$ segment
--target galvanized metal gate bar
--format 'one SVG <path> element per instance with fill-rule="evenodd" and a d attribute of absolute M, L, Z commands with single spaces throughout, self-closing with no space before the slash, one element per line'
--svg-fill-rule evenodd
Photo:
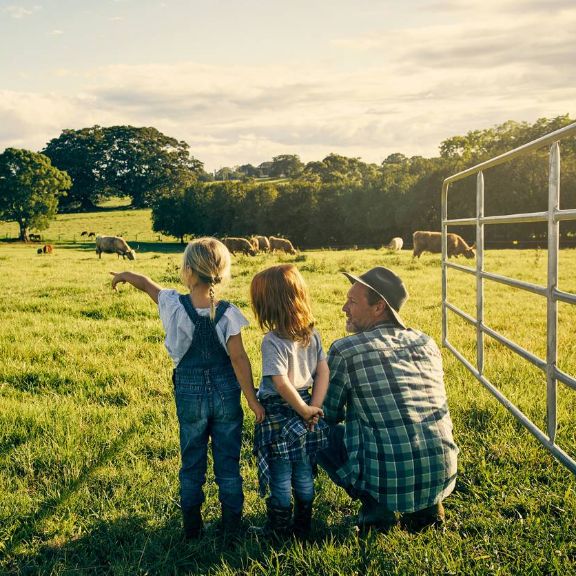
<path fill-rule="evenodd" d="M 559 223 L 563 221 L 576 220 L 576 209 L 560 210 L 560 154 L 559 139 L 576 135 L 575 123 L 452 176 L 444 180 L 442 190 L 441 222 L 442 240 L 442 342 L 456 357 L 550 452 L 576 475 L 576 461 L 555 443 L 557 426 L 557 381 L 576 391 L 576 379 L 557 368 L 558 301 L 576 305 L 576 295 L 558 290 Z M 540 212 L 485 217 L 484 212 L 484 171 L 546 145 L 550 145 L 549 162 L 548 210 Z M 528 222 L 547 222 L 548 240 L 547 282 L 545 287 L 484 271 L 484 225 Z M 484 324 L 484 280 L 493 281 L 534 293 L 547 298 L 547 336 L 546 359 L 539 358 Z M 546 373 L 546 433 L 541 430 L 484 376 L 484 335 L 488 335 Z M 449 262 L 447 256 L 447 239 L 448 227 L 453 225 L 476 226 L 476 268 Z M 450 184 L 476 174 L 476 217 L 448 219 L 448 193 Z M 448 268 L 476 276 L 476 318 L 469 315 L 448 301 Z M 448 315 L 449 311 L 476 327 L 476 366 L 472 365 L 448 339 Z"/>

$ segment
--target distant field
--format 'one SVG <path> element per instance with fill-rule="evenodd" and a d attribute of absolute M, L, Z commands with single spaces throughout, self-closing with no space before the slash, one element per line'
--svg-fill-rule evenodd
<path fill-rule="evenodd" d="M 576 572 L 576 485 L 574 477 L 559 464 L 485 391 L 447 351 L 444 355 L 448 394 L 460 456 L 460 473 L 456 491 L 446 502 L 448 521 L 445 533 L 430 531 L 415 535 L 399 530 L 358 539 L 345 520 L 357 507 L 321 473 L 318 478 L 314 538 L 307 548 L 292 540 L 277 546 L 248 537 L 237 545 L 222 544 L 210 529 L 199 543 L 183 544 L 177 502 L 179 456 L 176 419 L 170 380 L 171 364 L 163 346 L 163 332 L 154 306 L 148 297 L 126 285 L 113 293 L 108 272 L 128 268 L 147 274 L 163 285 L 182 289 L 177 278 L 182 246 L 152 237 L 147 210 L 127 210 L 62 216 L 42 235 L 57 246 L 54 255 L 36 255 L 34 246 L 0 242 L 0 357 L 0 572 L 6 574 L 216 574 L 220 575 L 375 574 L 570 574 Z M 260 374 L 260 335 L 249 308 L 248 287 L 254 272 L 279 261 L 296 262 L 310 284 L 317 321 L 325 346 L 344 335 L 344 317 L 340 310 L 349 285 L 341 271 L 361 272 L 377 264 L 391 267 L 402 275 L 412 295 L 403 312 L 408 324 L 440 339 L 440 257 L 426 254 L 414 262 L 408 251 L 363 250 L 359 251 L 309 251 L 294 257 L 265 255 L 233 258 L 233 279 L 222 295 L 239 305 L 252 322 L 243 337 L 257 379 Z M 545 355 L 545 304 L 540 298 L 486 282 L 486 322 L 539 356 Z M 493 342 L 486 341 L 487 375 L 540 426 L 545 426 L 544 375 Z M 543 284 L 546 272 L 545 250 L 503 250 L 486 254 L 487 270 Z M 106 254 L 99 261 L 90 242 L 79 241 L 82 230 L 106 233 L 127 232 L 129 242 L 142 242 L 138 259 L 131 263 Z M 242 461 L 248 522 L 264 522 L 264 502 L 257 497 L 255 464 L 250 455 L 254 420 L 247 410 Z M 576 393 L 559 384 L 558 444 L 576 456 Z M 560 305 L 560 367 L 576 375 L 575 307 Z M 473 315 L 475 299 L 473 278 L 449 271 L 450 300 Z M 475 357 L 474 330 L 456 318 L 450 317 L 450 337 L 471 360 Z M 563 250 L 560 265 L 560 288 L 576 293 L 576 250 Z M 216 520 L 219 507 L 213 480 L 206 485 L 205 516 Z M 8 229 L 0 225 L 0 240 Z"/>

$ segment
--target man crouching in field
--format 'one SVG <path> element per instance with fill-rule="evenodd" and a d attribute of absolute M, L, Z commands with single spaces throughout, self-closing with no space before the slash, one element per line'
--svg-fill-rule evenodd
<path fill-rule="evenodd" d="M 397 523 L 395 512 L 401 512 L 401 523 L 408 529 L 417 531 L 429 526 L 442 524 L 445 518 L 442 500 L 453 491 L 456 478 L 458 449 L 452 437 L 452 424 L 448 409 L 440 351 L 434 341 L 427 335 L 406 327 L 398 313 L 408 294 L 401 279 L 389 269 L 377 266 L 359 277 L 344 273 L 352 283 L 343 310 L 346 314 L 346 330 L 355 334 L 333 342 L 329 351 L 330 385 L 324 404 L 325 419 L 331 426 L 330 447 L 318 454 L 318 462 L 336 484 L 344 488 L 352 498 L 361 500 L 361 508 L 358 517 L 358 527 L 362 530 L 373 528 L 387 530 Z"/>

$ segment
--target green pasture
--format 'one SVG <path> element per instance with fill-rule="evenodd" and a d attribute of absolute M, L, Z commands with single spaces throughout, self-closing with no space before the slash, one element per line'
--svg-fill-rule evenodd
<path fill-rule="evenodd" d="M 447 387 L 456 441 L 461 449 L 457 490 L 447 501 L 447 530 L 410 534 L 400 529 L 359 538 L 347 519 L 358 507 L 321 472 L 318 476 L 313 538 L 309 544 L 291 540 L 276 545 L 247 536 L 239 542 L 222 542 L 210 527 L 200 542 L 186 543 L 182 541 L 178 499 L 179 455 L 176 418 L 170 381 L 171 363 L 163 345 L 163 333 L 154 304 L 147 296 L 124 284 L 117 292 L 111 291 L 109 271 L 131 269 L 148 275 L 165 286 L 182 289 L 177 278 L 182 246 L 150 232 L 149 212 L 141 210 L 110 210 L 87 215 L 61 215 L 42 236 L 56 245 L 53 255 L 36 255 L 37 246 L 0 241 L 0 555 L 1 574 L 192 574 L 245 575 L 510 574 L 571 574 L 576 572 L 576 486 L 574 478 L 445 350 L 444 354 Z M 220 294 L 237 304 L 252 322 L 243 335 L 256 380 L 260 376 L 259 334 L 248 302 L 248 286 L 253 273 L 279 261 L 296 263 L 309 283 L 318 325 L 325 346 L 345 335 L 341 307 L 349 285 L 341 271 L 361 272 L 377 264 L 391 267 L 404 278 L 411 295 L 402 313 L 408 324 L 441 339 L 440 257 L 427 254 L 413 261 L 408 251 L 394 253 L 383 250 L 312 251 L 293 256 L 235 257 L 232 280 Z M 541 357 L 545 356 L 545 302 L 533 295 L 487 282 L 486 323 Z M 486 342 L 487 376 L 541 427 L 545 426 L 545 375 L 488 338 Z M 503 250 L 486 253 L 486 269 L 543 285 L 546 278 L 546 251 Z M 257 495 L 256 465 L 250 454 L 254 419 L 246 409 L 243 461 L 247 523 L 263 524 L 265 504 Z M 79 240 L 83 229 L 103 233 L 122 233 L 131 243 L 142 234 L 137 261 L 123 261 L 111 254 L 96 258 L 92 242 Z M 558 444 L 571 455 L 576 455 L 576 393 L 558 384 Z M 559 358 L 561 369 L 576 375 L 575 307 L 560 305 Z M 449 271 L 449 300 L 473 315 L 476 293 L 473 277 Z M 475 359 L 475 330 L 450 315 L 450 339 L 471 361 Z M 560 288 L 576 293 L 576 250 L 561 252 Z M 218 519 L 217 489 L 210 474 L 203 511 L 207 521 Z M 0 239 L 11 233 L 8 225 L 0 226 Z"/>
<path fill-rule="evenodd" d="M 142 243 L 176 242 L 174 238 L 165 236 L 151 230 L 151 209 L 126 209 L 122 202 L 116 200 L 111 202 L 104 203 L 98 212 L 84 213 L 59 214 L 46 230 L 39 231 L 43 243 L 77 245 L 81 248 L 94 247 L 94 237 L 90 238 L 86 235 L 82 236 L 83 232 L 105 235 L 114 235 L 123 237 L 136 248 L 140 248 Z M 19 237 L 19 229 L 16 222 L 0 222 L 0 240 L 8 241 Z"/>

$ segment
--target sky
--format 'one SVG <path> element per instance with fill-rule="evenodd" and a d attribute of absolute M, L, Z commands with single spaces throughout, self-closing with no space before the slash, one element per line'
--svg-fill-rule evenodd
<path fill-rule="evenodd" d="M 298 154 L 303 162 L 320 160 L 332 152 L 380 164 L 391 153 L 437 157 L 440 143 L 447 138 L 512 120 L 528 122 L 567 114 L 576 119 L 576 0 L 269 0 L 0 0 L 0 152 L 9 146 L 39 151 L 63 130 L 116 125 L 151 126 L 190 145 L 191 154 L 204 163 L 207 170 L 250 163 L 255 166 L 280 154 Z"/>

